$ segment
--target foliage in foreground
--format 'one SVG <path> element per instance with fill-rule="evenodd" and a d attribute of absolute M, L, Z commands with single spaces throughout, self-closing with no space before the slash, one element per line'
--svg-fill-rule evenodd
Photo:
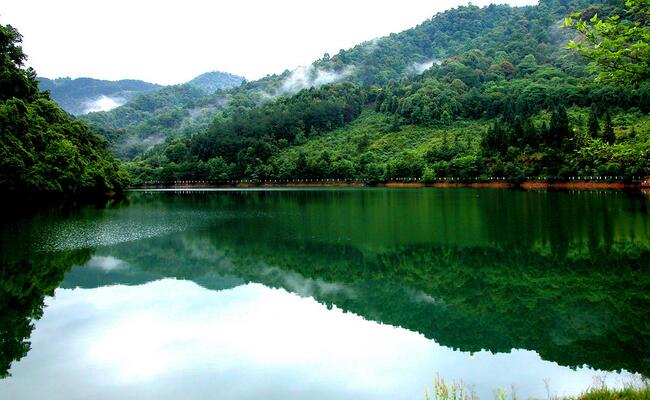
<path fill-rule="evenodd" d="M 650 79 L 650 0 L 626 0 L 626 14 L 609 16 L 605 19 L 600 18 L 597 13 L 586 20 L 582 18 L 588 16 L 578 12 L 565 20 L 565 26 L 573 27 L 580 35 L 580 40 L 570 41 L 569 47 L 577 50 L 583 56 L 589 60 L 592 67 L 599 72 L 598 79 L 603 82 L 614 82 L 626 84 L 636 84 Z"/>
<path fill-rule="evenodd" d="M 612 389 L 605 387 L 592 389 L 575 398 L 577 400 L 646 400 L 650 399 L 650 387 L 646 386 L 642 388 L 626 387 L 622 389 Z"/>
<path fill-rule="evenodd" d="M 650 388 L 647 381 L 642 381 L 641 383 L 631 384 L 619 389 L 613 389 L 603 385 L 590 388 L 578 396 L 572 396 L 561 398 L 552 396 L 548 392 L 547 400 L 562 400 L 646 400 L 650 399 Z M 431 393 L 429 389 L 425 389 L 424 400 L 479 400 L 478 395 L 461 383 L 455 382 L 448 383 L 438 375 L 433 380 Z M 496 389 L 494 395 L 494 400 L 517 400 L 515 387 L 514 385 L 510 394 L 502 388 Z"/>
<path fill-rule="evenodd" d="M 87 195 L 102 194 L 112 190 L 118 190 L 127 183 L 127 174 L 119 169 L 117 163 L 106 148 L 106 141 L 92 132 L 86 125 L 73 119 L 48 98 L 48 94 L 38 91 L 35 71 L 21 67 L 26 58 L 20 46 L 21 36 L 13 27 L 0 25 L 0 191 L 16 194 Z"/>

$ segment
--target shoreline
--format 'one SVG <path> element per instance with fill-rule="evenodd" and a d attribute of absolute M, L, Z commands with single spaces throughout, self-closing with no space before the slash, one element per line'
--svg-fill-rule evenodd
<path fill-rule="evenodd" d="M 420 188 L 424 187 L 449 188 L 465 187 L 470 188 L 520 188 L 526 190 L 546 190 L 550 189 L 567 190 L 650 190 L 650 181 L 646 180 L 642 182 L 609 182 L 587 181 L 561 181 L 557 182 L 539 181 L 526 181 L 519 184 L 507 182 L 435 182 L 431 183 L 413 182 L 390 182 L 374 184 L 369 184 L 362 182 L 306 182 L 284 183 L 237 183 L 220 185 L 205 183 L 179 183 L 170 185 L 162 184 L 138 185 L 127 188 L 131 190 L 162 189 L 197 189 L 240 188 L 268 188 L 281 187 L 304 188 L 370 187 L 405 188 Z"/>

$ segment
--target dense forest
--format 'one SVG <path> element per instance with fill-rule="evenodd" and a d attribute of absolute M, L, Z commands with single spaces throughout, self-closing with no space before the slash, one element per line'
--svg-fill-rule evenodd
<path fill-rule="evenodd" d="M 107 149 L 105 139 L 94 133 L 84 124 L 63 111 L 51 100 L 46 92 L 39 91 L 35 70 L 22 67 L 26 57 L 20 45 L 22 37 L 13 27 L 0 25 L 0 190 L 9 195 L 46 195 L 83 196 L 96 195 L 118 190 L 128 183 L 127 176 Z"/>
<path fill-rule="evenodd" d="M 332 179 L 373 183 L 407 179 L 428 182 L 443 179 L 466 181 L 497 179 L 519 182 L 532 179 L 557 180 L 596 176 L 611 180 L 628 180 L 650 173 L 650 155 L 649 4 L 644 0 L 542 0 L 537 6 L 513 7 L 506 5 L 464 6 L 442 12 L 412 29 L 364 43 L 331 56 L 327 54 L 309 66 L 252 81 L 219 72 L 207 73 L 183 85 L 169 86 L 133 97 L 124 105 L 107 112 L 94 112 L 75 120 L 62 111 L 37 88 L 34 71 L 20 67 L 25 57 L 18 45 L 21 36 L 11 27 L 3 28 L 4 53 L 2 107 L 2 186 L 17 191 L 83 192 L 114 189 L 124 184 L 127 170 L 132 183 L 189 181 L 209 181 L 216 184 L 245 179 L 252 182 Z M 123 161 L 123 173 L 104 148 Z"/>
<path fill-rule="evenodd" d="M 377 182 L 408 178 L 429 181 L 444 178 L 472 180 L 494 177 L 516 181 L 534 178 L 567 179 L 573 176 L 605 176 L 620 180 L 647 174 L 650 167 L 650 86 L 644 66 L 640 78 L 608 79 L 600 64 L 584 56 L 573 40 L 584 43 L 580 36 L 602 16 L 618 23 L 642 32 L 648 32 L 648 2 L 541 1 L 539 5 L 519 8 L 500 4 L 481 8 L 472 5 L 443 12 L 413 29 L 363 44 L 332 56 L 326 55 L 302 72 L 312 86 L 298 90 L 292 83 L 293 71 L 247 83 L 229 91 L 219 91 L 207 97 L 177 101 L 190 107 L 213 105 L 211 120 L 203 130 L 189 124 L 183 129 L 173 127 L 184 120 L 167 114 L 141 122 L 136 130 L 116 132 L 120 122 L 129 118 L 119 109 L 94 119 L 113 143 L 153 137 L 163 142 L 144 151 L 117 152 L 131 161 L 125 163 L 136 184 L 150 181 L 203 180 L 222 182 L 233 180 L 345 179 Z M 161 117 L 168 129 L 160 134 Z M 647 46 L 647 37 L 638 39 Z"/>
<path fill-rule="evenodd" d="M 109 111 L 95 112 L 80 117 L 108 139 L 114 154 L 121 159 L 130 159 L 155 145 L 163 142 L 168 138 L 176 136 L 188 136 L 208 126 L 216 111 L 219 107 L 209 100 L 215 92 L 226 93 L 230 89 L 237 87 L 244 81 L 243 77 L 217 71 L 202 74 L 184 84 L 167 86 L 155 91 L 139 94 L 122 106 Z"/>

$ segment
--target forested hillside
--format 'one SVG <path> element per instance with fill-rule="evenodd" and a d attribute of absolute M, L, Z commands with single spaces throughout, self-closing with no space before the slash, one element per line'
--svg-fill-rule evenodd
<path fill-rule="evenodd" d="M 243 81 L 243 77 L 216 71 L 203 74 L 184 84 L 167 86 L 155 91 L 138 95 L 122 106 L 109 111 L 89 113 L 81 118 L 104 135 L 110 143 L 113 153 L 120 158 L 130 159 L 159 143 L 176 136 L 186 136 L 208 126 L 218 106 L 206 100 L 215 92 L 220 92 L 240 85 Z"/>
<path fill-rule="evenodd" d="M 183 123 L 185 119 L 193 120 L 197 125 L 201 124 L 196 120 L 203 120 L 204 126 L 210 121 L 205 112 L 194 110 L 194 104 L 205 96 L 205 92 L 197 87 L 187 84 L 164 87 L 154 92 L 137 96 L 126 104 L 111 111 L 91 113 L 81 118 L 105 137 L 111 145 L 112 152 L 119 158 L 128 159 L 140 154 L 155 145 L 164 142 L 166 138 L 179 135 L 183 132 L 188 135 L 196 130 L 192 125 Z M 212 109 L 207 108 L 208 115 Z"/>
<path fill-rule="evenodd" d="M 548 0 L 535 7 L 516 8 L 505 5 L 493 5 L 483 8 L 473 6 L 457 8 L 440 13 L 416 27 L 403 32 L 366 42 L 331 57 L 327 54 L 309 66 L 248 82 L 230 90 L 219 90 L 212 94 L 198 98 L 191 104 L 181 104 L 177 107 L 161 107 L 133 119 L 134 111 L 115 110 L 103 115 L 92 114 L 86 118 L 93 126 L 108 131 L 109 139 L 119 157 L 128 159 L 140 154 L 154 143 L 177 136 L 184 136 L 206 128 L 215 114 L 228 108 L 236 109 L 256 107 L 280 96 L 292 95 L 301 90 L 347 80 L 367 86 L 374 84 L 383 85 L 393 81 L 416 76 L 432 66 L 471 49 L 479 49 L 492 52 L 502 50 L 516 63 L 532 51 L 541 62 L 546 60 L 562 41 L 569 40 L 560 27 L 562 19 L 574 10 L 583 8 L 595 0 L 558 1 Z M 144 143 L 135 147 L 133 142 Z"/>
<path fill-rule="evenodd" d="M 471 180 L 495 176 L 515 181 L 539 177 L 551 179 L 598 175 L 626 178 L 646 174 L 650 166 L 650 83 L 643 79 L 631 83 L 597 80 L 598 71 L 568 46 L 571 39 L 578 38 L 579 32 L 563 25 L 564 18 L 577 12 L 576 19 L 620 15 L 622 24 L 637 24 L 635 29 L 648 30 L 648 18 L 638 17 L 640 11 L 619 2 L 569 1 L 543 1 L 537 6 L 515 8 L 504 5 L 481 8 L 472 5 L 443 12 L 413 29 L 360 45 L 331 57 L 327 55 L 302 72 L 310 86 L 291 96 L 292 72 L 247 83 L 231 91 L 217 93 L 196 103 L 212 104 L 218 112 L 207 129 L 167 140 L 127 165 L 136 181 L 208 180 L 222 182 L 231 179 L 317 179 L 334 178 L 375 182 L 404 178 L 431 180 L 444 177 Z M 638 0 L 639 7 L 647 11 L 647 2 Z"/>
<path fill-rule="evenodd" d="M 129 80 L 111 81 L 88 78 L 79 78 L 75 79 L 65 78 L 50 79 L 38 76 L 39 89 L 50 92 L 51 98 L 64 110 L 74 115 L 79 115 L 95 111 L 102 111 L 122 105 L 139 93 L 145 93 L 160 88 L 160 85 L 137 80 Z"/>
<path fill-rule="evenodd" d="M 52 195 L 75 196 L 104 194 L 112 190 L 118 190 L 127 183 L 125 172 L 118 169 L 118 164 L 106 148 L 106 140 L 95 134 L 84 124 L 73 119 L 50 99 L 46 93 L 39 91 L 35 70 L 22 68 L 26 57 L 21 48 L 21 36 L 13 27 L 0 25 L 0 189 L 6 195 L 14 196 L 39 195 Z"/>

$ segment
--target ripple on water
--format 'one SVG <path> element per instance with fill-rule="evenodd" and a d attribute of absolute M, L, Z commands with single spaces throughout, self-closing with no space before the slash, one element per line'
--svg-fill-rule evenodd
<path fill-rule="evenodd" d="M 56 222 L 43 228 L 37 235 L 38 251 L 59 251 L 93 247 L 109 246 L 127 242 L 157 237 L 203 227 L 216 219 L 241 218 L 241 214 L 230 212 L 217 212 L 128 209 L 102 214 L 100 218 L 93 219 L 78 217 Z"/>

